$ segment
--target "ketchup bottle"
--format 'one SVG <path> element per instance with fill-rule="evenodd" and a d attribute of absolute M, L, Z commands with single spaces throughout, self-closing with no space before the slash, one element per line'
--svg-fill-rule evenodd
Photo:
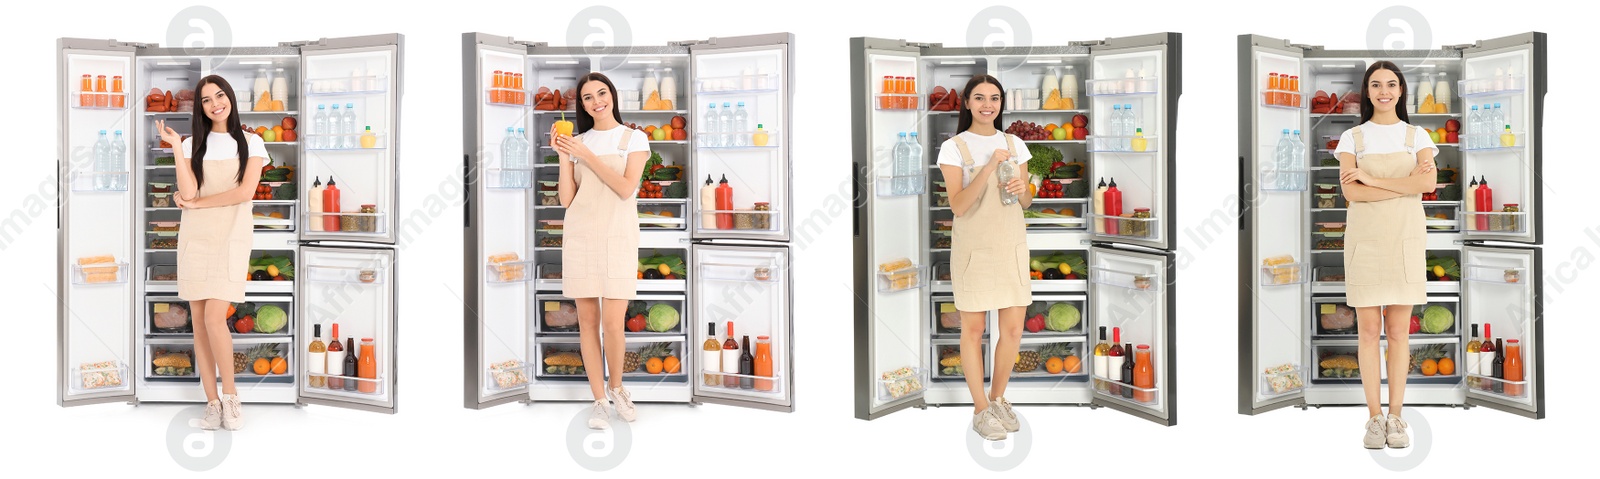
<path fill-rule="evenodd" d="M 1118 189 L 1113 176 L 1107 190 L 1104 192 L 1104 199 L 1105 203 L 1104 212 L 1106 218 L 1105 223 L 1106 234 L 1115 235 L 1119 234 L 1118 230 L 1119 222 L 1118 218 L 1122 213 L 1122 192 Z"/>
<path fill-rule="evenodd" d="M 733 190 L 729 184 L 724 173 L 716 189 L 716 209 L 724 212 L 716 214 L 716 225 L 718 229 L 734 229 L 734 220 L 732 210 L 734 209 L 733 200 Z"/>
<path fill-rule="evenodd" d="M 327 185 L 323 190 L 322 207 L 324 213 L 335 213 L 340 212 L 340 192 L 337 188 L 331 175 L 330 180 Z M 335 232 L 340 231 L 340 218 L 336 215 L 322 215 L 324 231 Z"/>
<path fill-rule="evenodd" d="M 1477 230 L 1481 231 L 1485 231 L 1489 230 L 1489 216 L 1484 213 L 1491 212 L 1493 203 L 1492 190 L 1488 187 L 1486 177 L 1479 181 L 1479 187 L 1475 193 L 1475 205 L 1477 210 L 1480 214 L 1476 215 Z"/>

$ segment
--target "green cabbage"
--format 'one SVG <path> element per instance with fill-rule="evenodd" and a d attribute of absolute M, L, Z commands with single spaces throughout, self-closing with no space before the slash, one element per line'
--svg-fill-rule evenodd
<path fill-rule="evenodd" d="M 1448 331 L 1454 323 L 1453 315 L 1449 310 L 1441 306 L 1435 305 L 1428 305 L 1424 311 L 1420 329 L 1422 333 L 1431 334 L 1439 334 Z"/>
<path fill-rule="evenodd" d="M 262 305 L 256 311 L 256 316 L 254 320 L 254 331 L 258 333 L 269 334 L 277 333 L 287 325 L 287 315 L 280 307 L 273 305 Z"/>
<path fill-rule="evenodd" d="M 1066 303 L 1057 303 L 1050 306 L 1047 317 L 1046 328 L 1052 331 L 1062 332 L 1070 330 L 1079 324 L 1081 317 L 1079 310 L 1073 305 Z"/>
<path fill-rule="evenodd" d="M 646 329 L 653 332 L 666 332 L 671 330 L 679 324 L 680 318 L 679 312 L 671 306 L 666 304 L 655 304 L 650 307 L 647 314 L 646 325 Z"/>

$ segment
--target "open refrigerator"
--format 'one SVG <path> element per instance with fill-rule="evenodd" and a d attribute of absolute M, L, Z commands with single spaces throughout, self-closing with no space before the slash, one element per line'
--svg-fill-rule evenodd
<path fill-rule="evenodd" d="M 512 402 L 592 401 L 584 370 L 570 363 L 580 347 L 574 301 L 561 295 L 561 226 L 565 212 L 555 195 L 559 172 L 548 134 L 555 120 L 575 121 L 577 79 L 590 72 L 605 73 L 617 87 L 614 98 L 626 124 L 674 126 L 679 137 L 651 138 L 648 145 L 663 167 L 681 171 L 670 178 L 646 174 L 637 200 L 641 231 L 638 251 L 608 252 L 640 257 L 638 298 L 629 304 L 628 316 L 669 307 L 680 319 L 625 332 L 628 355 L 640 364 L 623 375 L 635 402 L 716 403 L 788 412 L 794 408 L 791 237 L 790 135 L 793 82 L 793 35 L 787 33 L 678 42 L 660 46 L 561 47 L 480 33 L 463 34 L 465 220 L 465 407 L 476 409 Z M 771 377 L 724 373 L 718 364 L 703 364 L 701 352 L 712 322 L 718 343 L 726 340 L 730 321 L 738 338 L 769 338 L 773 365 Z M 751 142 L 734 147 L 701 132 L 706 104 L 745 104 L 750 128 L 763 127 L 766 144 L 755 141 L 758 131 L 745 132 Z M 734 192 L 732 211 L 700 200 L 706 177 L 728 181 Z M 525 163 L 504 143 L 518 133 L 531 158 Z M 673 266 L 658 275 L 653 266 L 664 259 Z M 666 365 L 657 371 L 651 358 Z"/>
<path fill-rule="evenodd" d="M 1064 330 L 1024 331 L 1019 350 L 1042 361 L 1036 368 L 1014 368 L 1005 396 L 1014 404 L 1104 406 L 1169 426 L 1176 423 L 1176 308 L 1174 251 L 1176 206 L 1174 135 L 1181 84 L 1181 34 L 1165 33 L 996 52 L 875 38 L 851 39 L 853 146 L 852 174 L 856 177 L 854 248 L 856 417 L 869 420 L 909 407 L 972 403 L 962 375 L 942 360 L 959 352 L 960 334 L 950 275 L 951 213 L 937 161 L 939 144 L 956 132 L 959 110 L 938 95 L 936 86 L 956 95 L 976 73 L 995 76 L 1007 90 L 1001 130 L 1015 121 L 1070 126 L 1076 117 L 1084 130 L 1062 140 L 1025 140 L 1030 147 L 1055 149 L 1079 173 L 1035 178 L 1036 186 L 1052 182 L 1065 184 L 1115 178 L 1124 192 L 1127 215 L 1095 216 L 1091 185 L 1075 195 L 1036 195 L 1025 217 L 1033 299 L 1026 316 L 1075 311 L 1080 321 Z M 1120 328 L 1124 342 L 1151 346 L 1154 386 L 1143 389 L 1095 374 L 1095 349 L 1099 328 Z M 1136 151 L 1125 146 L 1130 137 L 1111 136 L 1111 112 L 1131 104 L 1148 145 Z M 916 133 L 924 153 L 915 172 L 893 171 L 893 149 L 901 132 Z M 994 352 L 998 315 L 990 311 L 984 337 L 984 369 L 987 380 Z M 1076 78 L 1052 95 L 1042 86 L 1070 69 Z M 1072 262 L 1076 274 L 1055 276 L 1044 263 Z M 885 264 L 908 258 L 911 267 L 882 272 Z M 1063 360 L 1058 372 L 1052 360 Z"/>
<path fill-rule="evenodd" d="M 1423 199 L 1428 231 L 1424 247 L 1429 271 L 1406 272 L 1427 281 L 1427 305 L 1414 308 L 1414 316 L 1432 309 L 1440 320 L 1410 335 L 1413 362 L 1406 386 L 1406 404 L 1485 406 L 1535 418 L 1544 417 L 1542 294 L 1542 117 L 1546 82 L 1546 39 L 1544 33 L 1529 33 L 1461 45 L 1418 51 L 1332 50 L 1254 35 L 1239 36 L 1241 199 L 1240 261 L 1239 413 L 1254 414 L 1287 406 L 1364 405 L 1359 375 L 1339 366 L 1338 356 L 1355 357 L 1358 337 L 1353 320 L 1346 321 L 1343 244 L 1346 205 L 1338 189 L 1339 166 L 1333 151 L 1341 133 L 1359 123 L 1361 76 L 1372 62 L 1391 60 L 1405 72 L 1412 100 L 1406 107 L 1419 136 L 1444 128 L 1435 161 L 1439 168 L 1438 190 Z M 1467 350 L 1474 326 L 1490 324 L 1495 338 L 1519 339 L 1525 374 L 1522 380 L 1508 381 L 1471 368 Z M 1501 104 L 1511 132 L 1502 144 L 1503 125 L 1480 137 L 1470 125 L 1472 106 Z M 1299 130 L 1308 145 L 1303 166 L 1277 164 L 1274 148 L 1284 129 Z M 1474 180 L 1490 180 L 1495 208 L 1479 210 L 1469 188 Z M 1270 74 L 1299 76 L 1299 89 L 1272 89 Z M 1314 98 L 1334 94 L 1348 107 L 1342 111 Z M 1436 87 L 1424 93 L 1420 84 L 1430 79 Z M 1438 96 L 1440 75 L 1449 91 Z"/>
<path fill-rule="evenodd" d="M 277 276 L 247 282 L 245 303 L 235 305 L 256 312 L 273 306 L 287 315 L 281 328 L 234 333 L 235 354 L 253 360 L 279 357 L 285 365 L 259 374 L 252 363 L 234 376 L 243 401 L 253 403 L 320 404 L 391 413 L 397 404 L 396 305 L 397 173 L 403 37 L 393 34 L 282 43 L 278 46 L 191 49 L 107 40 L 59 39 L 58 88 L 60 151 L 58 362 L 58 404 L 65 406 L 110 402 L 205 402 L 194 367 L 192 314 L 177 294 L 177 229 L 182 213 L 169 198 L 176 190 L 172 145 L 162 145 L 154 122 L 161 120 L 187 138 L 194 102 L 177 100 L 203 76 L 215 74 L 226 78 L 236 91 L 236 109 L 243 125 L 288 126 L 297 134 L 264 143 L 272 166 L 292 169 L 285 181 L 263 181 L 252 205 L 251 265 L 232 265 L 228 273 L 251 277 L 257 264 L 271 262 Z M 308 362 L 314 326 L 320 326 L 326 342 L 336 322 L 343 337 L 372 340 L 373 373 L 348 377 L 330 376 Z M 313 104 L 355 105 L 358 121 L 376 133 L 378 141 L 370 147 L 337 148 L 323 146 L 332 133 L 311 130 Z M 97 165 L 93 153 L 99 130 L 122 131 L 127 153 L 122 164 Z M 342 209 L 314 209 L 308 200 L 313 176 L 326 182 L 332 174 L 343 191 Z M 101 75 L 115 79 L 109 89 L 88 80 Z M 233 354 L 217 358 L 225 368 L 239 363 Z M 109 262 L 79 264 L 87 258 L 108 257 Z M 329 378 L 341 385 L 336 389 L 324 387 Z"/>

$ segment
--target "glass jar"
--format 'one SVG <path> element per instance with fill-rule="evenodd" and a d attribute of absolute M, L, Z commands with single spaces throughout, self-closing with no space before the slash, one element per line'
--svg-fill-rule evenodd
<path fill-rule="evenodd" d="M 363 283 L 371 283 L 375 282 L 376 278 L 376 274 L 374 270 L 361 270 L 359 274 L 359 280 Z"/>
<path fill-rule="evenodd" d="M 1127 221 L 1129 227 L 1127 230 L 1129 235 L 1142 238 L 1150 236 L 1150 223 L 1146 221 Z M 1141 219 L 1147 219 L 1152 218 L 1149 208 L 1135 208 L 1132 218 Z"/>
<path fill-rule="evenodd" d="M 1508 269 L 1504 271 L 1504 281 L 1507 283 L 1518 283 L 1520 280 L 1520 271 L 1513 269 Z"/>
<path fill-rule="evenodd" d="M 359 217 L 359 221 L 360 231 L 371 233 L 376 231 L 376 215 L 372 216 L 365 216 Z M 362 204 L 358 212 L 366 214 L 375 214 L 377 211 L 375 205 L 371 204 Z"/>
<path fill-rule="evenodd" d="M 1501 222 L 1503 230 L 1513 232 L 1520 231 L 1519 215 L 1512 214 L 1504 216 Z M 1518 204 L 1503 204 L 1502 213 L 1519 213 L 1520 209 Z"/>
<path fill-rule="evenodd" d="M 1152 278 L 1147 275 L 1140 275 L 1135 277 L 1134 282 L 1134 287 L 1141 290 L 1148 290 L 1152 285 Z"/>
<path fill-rule="evenodd" d="M 754 278 L 759 281 L 766 281 L 770 280 L 770 269 L 766 267 L 757 267 L 754 271 Z"/>
<path fill-rule="evenodd" d="M 754 221 L 753 217 L 758 215 L 750 213 L 734 213 L 734 229 L 754 229 Z"/>
<path fill-rule="evenodd" d="M 762 230 L 766 230 L 770 229 L 771 219 L 771 215 L 764 213 L 752 214 L 755 229 Z M 754 204 L 754 210 L 760 212 L 766 212 L 771 210 L 769 203 L 763 202 L 759 202 Z"/>

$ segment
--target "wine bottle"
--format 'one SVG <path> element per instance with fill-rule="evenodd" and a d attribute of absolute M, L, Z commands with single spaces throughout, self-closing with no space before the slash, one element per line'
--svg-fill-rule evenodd
<path fill-rule="evenodd" d="M 740 389 L 752 389 L 754 386 L 754 357 L 751 351 L 750 344 L 750 340 L 748 335 L 744 335 L 743 338 L 740 359 L 740 374 L 744 376 L 740 378 L 739 383 Z"/>

